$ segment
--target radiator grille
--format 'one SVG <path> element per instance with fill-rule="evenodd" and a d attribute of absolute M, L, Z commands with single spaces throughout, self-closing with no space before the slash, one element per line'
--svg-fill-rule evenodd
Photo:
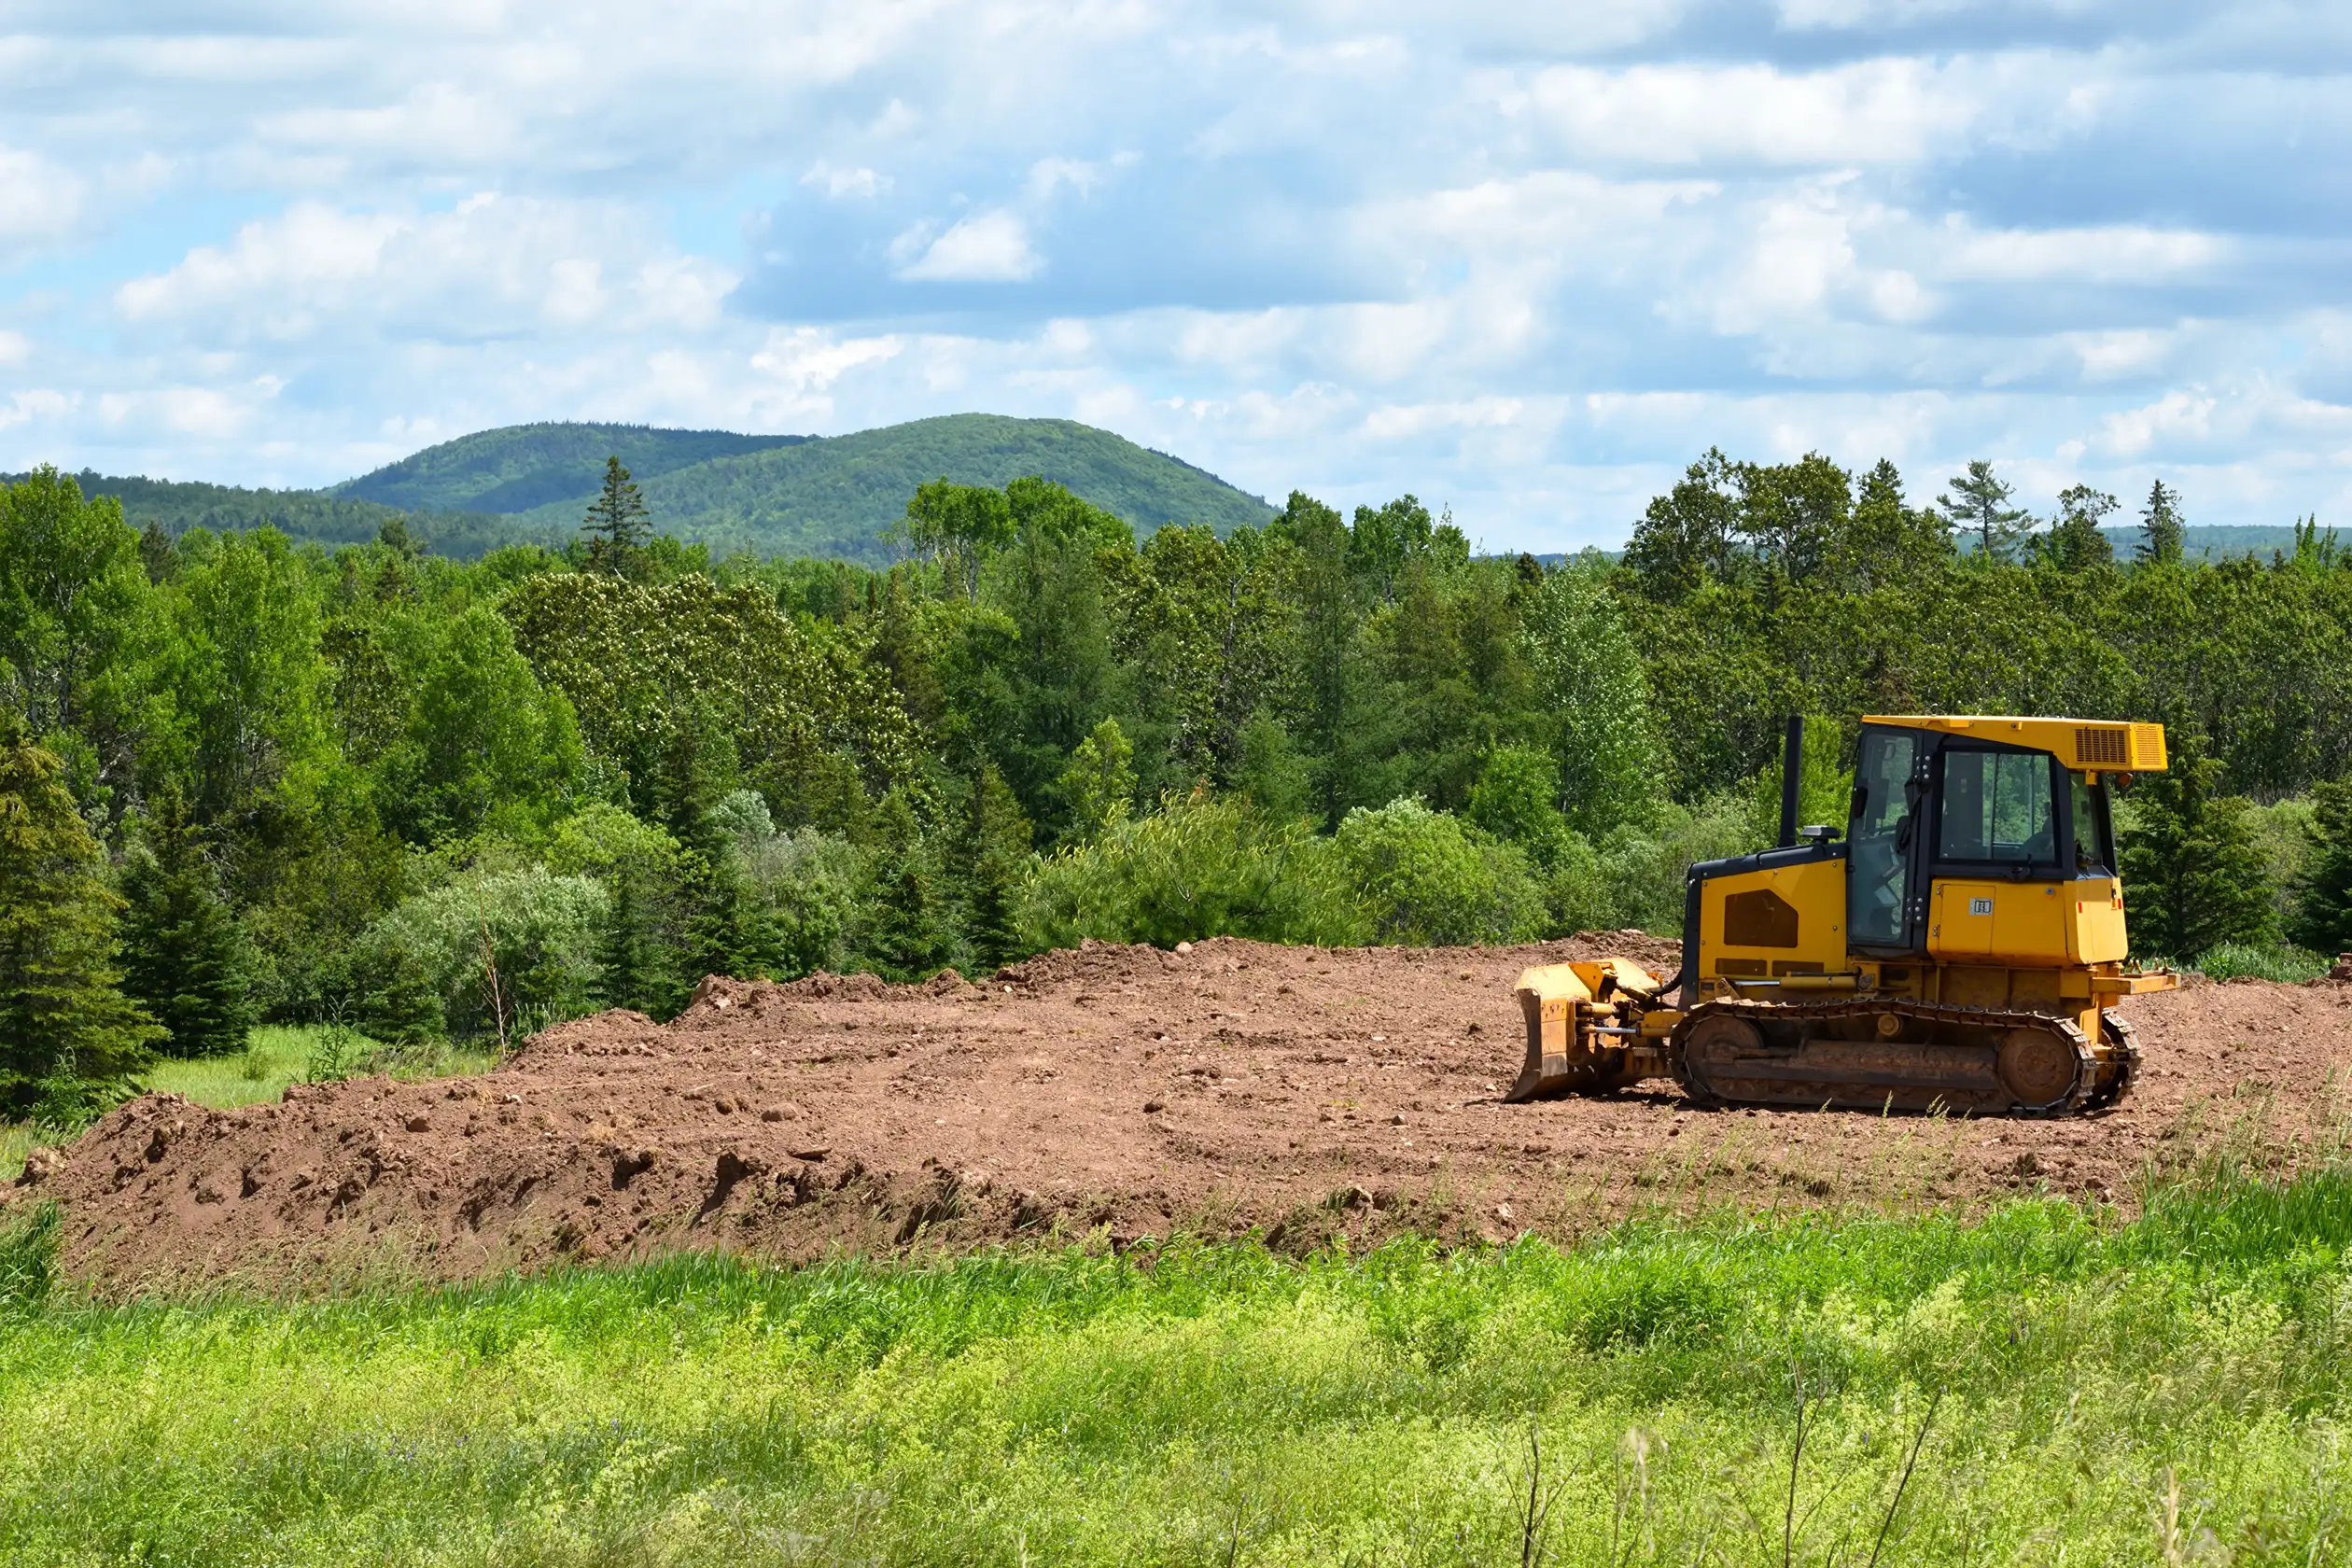
<path fill-rule="evenodd" d="M 2077 767 L 2124 768 L 2132 763 L 2131 732 L 2121 727 L 2098 727 L 2083 726 L 2076 729 Z"/>
<path fill-rule="evenodd" d="M 2163 729 L 2161 724 L 2136 723 L 2131 726 L 2133 763 L 2134 767 L 2150 770 L 2162 770 L 2168 766 Z"/>

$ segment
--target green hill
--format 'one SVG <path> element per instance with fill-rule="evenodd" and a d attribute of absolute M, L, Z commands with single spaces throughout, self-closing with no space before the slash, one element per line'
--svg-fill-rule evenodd
<path fill-rule="evenodd" d="M 584 503 L 598 488 L 607 456 L 617 455 L 639 482 L 710 460 L 811 441 L 805 436 L 752 436 L 722 431 L 664 429 L 640 426 L 584 423 L 542 423 L 483 431 L 433 446 L 331 489 L 334 496 L 413 511 L 518 513 L 542 507 Z"/>
<path fill-rule="evenodd" d="M 617 455 L 632 469 L 660 530 L 727 551 L 876 559 L 884 553 L 879 539 L 920 483 L 940 478 L 995 486 L 1032 473 L 1057 482 L 1147 534 L 1168 522 L 1209 523 L 1222 532 L 1271 516 L 1271 507 L 1197 468 L 1100 429 L 1069 421 L 959 413 L 837 437 L 755 437 L 605 425 L 542 424 L 486 431 L 432 448 L 334 489 L 334 497 L 414 507 L 509 513 L 531 537 L 569 536 L 600 482 L 606 455 Z"/>

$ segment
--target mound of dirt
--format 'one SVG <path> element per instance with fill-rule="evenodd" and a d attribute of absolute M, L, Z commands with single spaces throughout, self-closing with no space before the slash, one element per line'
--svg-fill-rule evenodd
<path fill-rule="evenodd" d="M 2335 1124 L 2331 1086 L 2352 1051 L 2352 985 L 2227 984 L 2132 1001 L 2149 1064 L 2135 1095 L 2113 1112 L 2078 1121 L 1963 1121 L 1830 1113 L 1692 1110 L 1666 1085 L 1600 1099 L 1502 1105 L 1522 1049 L 1511 983 L 1523 966 L 1619 952 L 1668 972 L 1674 945 L 1621 932 L 1515 948 L 1314 950 L 1218 939 L 1180 953 L 1099 944 L 1039 957 L 975 985 L 948 973 L 917 987 L 828 974 L 784 986 L 711 979 L 670 1025 L 618 1011 L 547 1030 L 487 1076 L 421 1083 L 371 1079 L 289 1088 L 281 1103 L 221 1113 L 151 1095 L 112 1113 L 59 1157 L 33 1165 L 10 1201 L 54 1196 L 65 1209 L 68 1267 L 111 1290 L 223 1276 L 314 1279 L 385 1268 L 447 1278 L 714 1245 L 785 1258 L 1047 1237 L 1263 1233 L 1293 1249 L 1405 1229 L 1464 1239 L 1578 1233 L 1645 1203 L 1964 1203 L 2037 1184 L 2126 1198 L 2134 1175 L 2250 1116 L 2273 1141 L 2317 1136 Z"/>

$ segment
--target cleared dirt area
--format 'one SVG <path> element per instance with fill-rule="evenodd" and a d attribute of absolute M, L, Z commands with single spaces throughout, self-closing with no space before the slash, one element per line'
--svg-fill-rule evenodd
<path fill-rule="evenodd" d="M 2085 1119 L 1972 1121 L 1833 1112 L 1693 1111 L 1665 1084 L 1604 1099 L 1502 1105 L 1522 1049 L 1511 983 L 1524 966 L 1617 952 L 1670 971 L 1674 945 L 1629 933 L 1514 948 L 1318 950 L 1219 939 L 1181 954 L 1109 945 L 1045 955 L 974 985 L 947 974 L 921 987 L 822 975 L 785 986 L 709 980 L 693 1006 L 668 1026 L 618 1012 L 549 1029 L 487 1076 L 413 1084 L 371 1079 L 290 1088 L 283 1103 L 221 1113 L 151 1095 L 114 1112 L 62 1155 L 36 1155 L 9 1202 L 53 1196 L 66 1213 L 68 1267 L 109 1290 L 223 1277 L 317 1279 L 390 1269 L 452 1278 L 714 1245 L 791 1258 L 1043 1238 L 1125 1245 L 1143 1236 L 1260 1234 L 1290 1250 L 1408 1230 L 1462 1241 L 1577 1234 L 1645 1206 L 1963 1205 L 2034 1186 L 2129 1201 L 2137 1176 L 2229 1139 L 2289 1159 L 2334 1141 L 2352 1088 L 2352 983 L 2231 983 L 2131 1001 L 2149 1065 L 2122 1106 Z"/>

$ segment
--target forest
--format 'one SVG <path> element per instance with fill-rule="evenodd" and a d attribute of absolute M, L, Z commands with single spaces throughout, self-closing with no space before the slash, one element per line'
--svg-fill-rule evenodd
<path fill-rule="evenodd" d="M 1047 481 L 917 488 L 884 566 L 712 553 L 666 534 L 617 459 L 571 545 L 497 548 L 469 562 L 425 553 L 396 519 L 363 544 L 297 544 L 276 530 L 143 529 L 51 469 L 0 490 L 0 1113 L 69 1127 L 127 1095 L 156 1058 L 236 1053 L 258 1024 L 330 1022 L 361 1032 L 383 1059 L 427 1063 L 454 1041 L 503 1044 L 553 1020 L 610 1005 L 668 1016 L 705 974 L 973 973 L 1085 937 L 1165 944 L 1220 933 L 1335 944 L 1503 943 L 1628 926 L 1674 933 L 1687 866 L 1769 838 L 1784 715 L 1847 741 L 1864 712 L 2063 713 L 2167 724 L 2176 765 L 2126 796 L 2121 827 L 2136 947 L 2209 970 L 2294 974 L 2352 942 L 2352 560 L 2312 522 L 2268 560 L 2187 560 L 2178 497 L 2160 483 L 2143 504 L 2136 549 L 2113 548 L 2115 498 L 2076 486 L 2050 520 L 2028 517 L 1987 463 L 1916 497 L 1893 465 L 1749 464 L 1711 451 L 1645 511 L 1621 558 L 1489 557 L 1410 495 L 1348 515 L 1298 493 L 1264 526 L 1171 525 L 1148 535 Z M 1841 756 L 1818 745 L 1802 781 L 1807 820 L 1843 821 Z"/>

